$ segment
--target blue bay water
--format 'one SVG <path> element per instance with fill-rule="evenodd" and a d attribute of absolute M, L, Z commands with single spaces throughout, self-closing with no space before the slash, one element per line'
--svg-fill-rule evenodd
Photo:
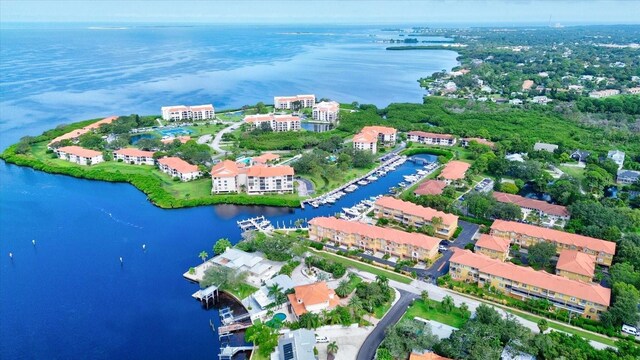
<path fill-rule="evenodd" d="M 215 206 L 165 211 L 148 203 L 145 196 L 130 185 L 87 181 L 43 173 L 2 163 L 0 167 L 0 359 L 217 358 L 219 343 L 209 328 L 209 319 L 217 320 L 215 311 L 206 311 L 190 296 L 198 287 L 184 280 L 180 274 L 199 261 L 197 253 L 210 249 L 217 238 L 240 239 L 236 220 L 261 214 L 281 223 L 331 214 L 364 198 L 383 192 L 415 167 L 405 163 L 399 171 L 342 199 L 336 206 L 302 210 L 257 207 Z M 26 134 L 35 135 L 55 125 L 113 114 L 158 113 L 161 105 L 212 103 L 218 108 L 231 108 L 262 101 L 269 103 L 276 94 L 312 93 L 346 102 L 356 101 L 384 106 L 391 102 L 420 101 L 422 94 L 415 79 L 455 65 L 455 53 L 446 51 L 384 52 L 385 44 L 375 43 L 377 30 L 368 28 L 134 27 L 123 30 L 91 30 L 84 28 L 69 27 L 43 29 L 3 29 L 0 34 L 0 148 L 4 148 Z"/>

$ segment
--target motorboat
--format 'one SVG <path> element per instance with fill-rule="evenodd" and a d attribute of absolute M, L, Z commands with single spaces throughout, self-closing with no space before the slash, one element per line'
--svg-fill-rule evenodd
<path fill-rule="evenodd" d="M 356 183 L 359 185 L 363 186 L 368 184 L 369 183 L 365 180 L 364 179 L 360 180 Z"/>

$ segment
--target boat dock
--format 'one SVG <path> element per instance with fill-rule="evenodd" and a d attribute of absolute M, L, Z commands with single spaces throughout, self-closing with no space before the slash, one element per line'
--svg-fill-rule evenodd
<path fill-rule="evenodd" d="M 210 304 L 215 304 L 216 301 L 219 294 L 219 290 L 217 286 L 213 285 L 203 289 L 199 290 L 191 296 L 204 304 L 208 308 Z"/>
<path fill-rule="evenodd" d="M 274 230 L 274 228 L 269 220 L 268 220 L 263 216 L 258 216 L 258 217 L 237 221 L 238 226 L 240 227 L 243 232 L 248 231 L 259 231 L 265 233 L 269 233 Z"/>
<path fill-rule="evenodd" d="M 226 347 L 221 348 L 221 350 L 219 355 L 219 359 L 222 360 L 231 360 L 235 354 L 239 352 L 246 351 L 253 351 L 255 347 L 251 346 L 240 346 L 232 347 L 227 345 Z"/>

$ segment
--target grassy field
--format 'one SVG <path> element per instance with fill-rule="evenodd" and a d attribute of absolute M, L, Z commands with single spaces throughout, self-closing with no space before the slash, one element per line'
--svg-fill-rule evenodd
<path fill-rule="evenodd" d="M 348 267 L 352 267 L 362 271 L 368 272 L 373 274 L 387 277 L 388 279 L 396 281 L 407 284 L 411 283 L 412 279 L 406 276 L 375 266 L 330 253 L 322 251 L 316 251 L 312 249 L 315 254 L 322 257 L 342 264 Z"/>
<path fill-rule="evenodd" d="M 300 176 L 313 182 L 315 187 L 314 197 L 328 192 L 342 185 L 367 173 L 377 166 L 377 164 L 369 168 L 363 169 L 352 169 L 340 174 L 343 176 L 337 177 L 333 177 L 329 179 L 324 177 L 320 174 L 306 175 L 302 175 Z"/>
<path fill-rule="evenodd" d="M 216 124 L 211 124 L 213 125 L 209 125 L 189 126 L 184 128 L 192 131 L 191 136 L 194 137 L 198 137 L 205 134 L 210 134 L 214 135 L 229 125 L 223 124 L 218 125 Z"/>
<path fill-rule="evenodd" d="M 257 291 L 258 289 L 250 285 L 246 284 L 242 284 L 237 287 L 232 289 L 226 289 L 225 287 L 224 291 L 226 291 L 230 293 L 234 296 L 241 300 L 247 297 Z"/>
<path fill-rule="evenodd" d="M 566 333 L 573 334 L 580 336 L 586 339 L 602 343 L 606 345 L 613 346 L 615 347 L 615 340 L 589 332 L 581 330 L 565 325 L 554 322 L 548 320 L 548 324 L 549 328 L 550 328 L 566 332 Z M 536 323 L 542 318 L 537 316 L 527 313 L 516 310 L 510 309 L 505 310 L 515 315 L 530 321 Z"/>
<path fill-rule="evenodd" d="M 404 318 L 413 319 L 414 317 L 418 317 L 429 320 L 433 320 L 459 329 L 466 323 L 467 319 L 462 315 L 461 311 L 457 308 L 447 313 L 442 311 L 439 307 L 440 303 L 434 300 L 429 299 L 429 307 L 423 300 L 418 299 L 409 307 L 403 317 Z"/>
<path fill-rule="evenodd" d="M 568 166 L 559 165 L 558 168 L 568 175 L 573 177 L 582 182 L 583 178 L 584 180 L 584 175 L 585 169 L 583 168 Z"/>

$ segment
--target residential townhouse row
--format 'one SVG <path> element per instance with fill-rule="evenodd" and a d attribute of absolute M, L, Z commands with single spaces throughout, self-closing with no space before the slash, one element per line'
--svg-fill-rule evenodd
<path fill-rule="evenodd" d="M 435 236 L 445 239 L 451 239 L 458 226 L 458 216 L 408 202 L 391 197 L 386 196 L 377 199 L 374 205 L 374 211 L 375 217 L 388 219 L 398 221 L 404 225 L 419 228 L 426 225 L 434 227 L 435 232 Z M 433 224 L 434 219 L 439 218 L 441 223 Z"/>
<path fill-rule="evenodd" d="M 215 117 L 215 110 L 212 104 L 207 104 L 203 105 L 194 105 L 190 106 L 180 105 L 161 107 L 162 119 L 169 121 L 199 120 L 214 119 Z"/>
<path fill-rule="evenodd" d="M 607 310 L 610 303 L 611 290 L 600 285 L 571 279 L 526 267 L 520 266 L 466 250 L 454 248 L 450 263 L 449 273 L 453 280 L 475 283 L 482 287 L 491 287 L 509 296 L 519 299 L 543 299 L 548 301 L 556 308 L 563 309 L 590 319 L 599 319 L 600 315 Z"/>
<path fill-rule="evenodd" d="M 258 114 L 260 115 L 249 115 L 244 117 L 244 122 L 248 124 L 251 129 L 262 128 L 266 123 L 273 132 L 293 131 L 297 131 L 301 129 L 301 122 L 300 117 L 292 115 Z"/>
<path fill-rule="evenodd" d="M 225 193 L 236 193 L 245 192 L 249 194 L 290 193 L 294 192 L 293 182 L 294 170 L 291 166 L 268 166 L 257 163 L 251 166 L 246 166 L 230 160 L 225 160 L 213 166 L 211 170 L 212 184 L 212 193 L 216 194 Z"/>
<path fill-rule="evenodd" d="M 437 256 L 440 239 L 418 233 L 410 233 L 390 228 L 381 227 L 329 217 L 318 217 L 309 221 L 309 236 L 311 240 L 318 241 L 327 240 L 342 246 L 358 248 L 367 251 L 383 253 L 403 259 L 412 259 L 418 261 L 431 261 Z"/>
<path fill-rule="evenodd" d="M 537 213 L 541 217 L 546 217 L 554 221 L 559 220 L 569 221 L 570 215 L 568 209 L 564 206 L 552 204 L 544 201 L 526 198 L 518 195 L 511 194 L 500 192 L 493 192 L 493 196 L 498 202 L 514 204 L 516 205 L 526 212 L 532 211 Z"/>
<path fill-rule="evenodd" d="M 380 126 L 365 126 L 358 134 L 354 135 L 352 141 L 354 150 L 369 151 L 373 153 L 377 153 L 377 148 L 378 142 L 384 146 L 391 146 L 395 145 L 397 137 L 397 131 L 395 128 Z"/>
<path fill-rule="evenodd" d="M 281 110 L 290 110 L 294 107 L 293 103 L 299 102 L 300 108 L 310 108 L 315 105 L 316 97 L 312 93 L 307 95 L 281 96 L 274 97 L 274 108 Z"/>
<path fill-rule="evenodd" d="M 106 124 L 110 124 L 118 118 L 117 116 L 110 116 L 79 129 L 73 130 L 55 138 L 48 143 L 48 149 L 53 150 L 52 144 L 54 144 L 64 140 L 77 141 L 80 136 L 97 129 L 101 126 Z"/>

